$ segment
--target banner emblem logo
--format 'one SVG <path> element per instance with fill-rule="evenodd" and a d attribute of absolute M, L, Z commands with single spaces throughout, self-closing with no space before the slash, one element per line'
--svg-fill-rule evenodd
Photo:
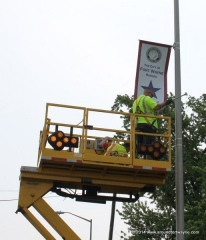
<path fill-rule="evenodd" d="M 156 47 L 152 47 L 148 49 L 146 53 L 147 58 L 150 62 L 155 63 L 160 61 L 162 55 L 160 50 Z"/>

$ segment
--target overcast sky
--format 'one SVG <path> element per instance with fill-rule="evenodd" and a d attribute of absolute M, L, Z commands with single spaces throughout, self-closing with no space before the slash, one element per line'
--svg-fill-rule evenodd
<path fill-rule="evenodd" d="M 45 107 L 47 102 L 104 109 L 110 109 L 113 104 L 117 94 L 124 94 L 133 95 L 134 89 L 139 40 L 145 40 L 164 44 L 173 45 L 174 41 L 174 1 L 169 0 L 60 0 L 0 0 L 0 76 L 1 86 L 0 90 L 1 142 L 0 197 L 1 225 L 0 238 L 4 240 L 18 239 L 25 240 L 39 240 L 43 238 L 31 224 L 20 214 L 16 214 L 19 185 L 20 166 L 37 166 L 37 157 L 39 132 L 42 128 L 44 119 Z M 206 5 L 205 0 L 180 0 L 180 7 L 181 77 L 182 92 L 197 97 L 205 93 L 205 48 L 206 36 L 205 29 L 206 17 L 205 13 Z M 80 203 L 70 199 L 63 199 L 59 197 L 47 198 L 55 210 L 69 211 L 93 221 L 93 240 L 104 240 L 108 238 L 111 202 L 104 205 Z M 63 217 L 83 240 L 89 239 L 89 223 L 65 213 Z M 175 86 L 174 71 L 174 51 L 172 48 L 168 72 L 168 92 L 174 93 Z M 126 226 L 116 213 L 113 240 L 120 240 L 120 229 L 127 230 Z M 117 208 L 121 209 L 121 204 L 117 204 Z"/>

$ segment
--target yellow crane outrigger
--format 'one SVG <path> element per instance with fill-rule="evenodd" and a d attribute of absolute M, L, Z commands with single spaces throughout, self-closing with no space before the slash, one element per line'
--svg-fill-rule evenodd
<path fill-rule="evenodd" d="M 106 203 L 107 200 L 126 202 L 135 202 L 139 197 L 139 192 L 149 192 L 154 191 L 155 187 L 165 183 L 165 177 L 171 170 L 171 121 L 169 117 L 155 116 L 167 130 L 156 134 L 148 134 L 135 131 L 135 118 L 142 114 L 135 114 L 124 112 L 119 112 L 58 104 L 46 103 L 46 109 L 45 120 L 43 129 L 40 133 L 37 167 L 33 167 L 21 166 L 19 199 L 17 212 L 21 212 L 42 235 L 46 240 L 51 240 L 55 239 L 42 223 L 33 215 L 29 209 L 32 206 L 56 231 L 64 240 L 78 240 L 80 239 L 76 234 L 48 204 L 43 198 L 48 192 L 54 192 L 60 196 L 73 198 L 79 201 L 101 203 Z M 127 136 L 126 140 L 117 137 L 112 140 L 118 143 L 130 142 L 130 152 L 129 157 L 105 156 L 104 151 L 99 144 L 103 137 L 115 134 L 123 134 Z M 110 128 L 103 126 L 108 118 L 110 123 L 115 123 L 119 117 L 127 117 L 130 122 L 130 130 L 124 130 L 120 127 Z M 138 134 L 143 135 L 151 135 L 157 137 L 156 145 L 146 146 L 136 146 L 136 137 Z M 153 160 L 148 160 L 143 157 L 147 154 L 155 156 Z M 71 189 L 74 191 L 65 191 L 65 189 Z M 137 148 L 142 150 L 137 153 Z"/>

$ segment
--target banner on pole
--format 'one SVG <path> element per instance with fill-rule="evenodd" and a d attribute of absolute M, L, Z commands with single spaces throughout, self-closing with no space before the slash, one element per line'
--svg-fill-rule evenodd
<path fill-rule="evenodd" d="M 134 98 L 136 99 L 139 95 L 143 93 L 144 89 L 149 88 L 153 90 L 154 94 L 154 100 L 159 103 L 165 101 L 167 97 L 167 73 L 169 62 L 170 55 L 172 46 L 168 45 L 151 42 L 139 40 L 139 48 L 137 65 L 136 74 L 135 85 Z"/>

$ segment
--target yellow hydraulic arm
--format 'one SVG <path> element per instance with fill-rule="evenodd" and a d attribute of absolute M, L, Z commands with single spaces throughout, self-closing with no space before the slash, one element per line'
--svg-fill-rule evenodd
<path fill-rule="evenodd" d="M 19 195 L 19 203 L 18 209 L 30 222 L 46 239 L 51 240 L 55 239 L 41 223 L 37 219 L 29 210 L 29 206 L 33 206 L 40 215 L 50 224 L 63 239 L 68 240 L 78 240 L 80 239 L 73 231 L 59 216 L 47 203 L 43 198 L 44 195 L 50 191 L 53 187 L 53 181 L 50 176 L 50 178 L 38 173 L 38 168 L 26 167 L 27 168 L 22 167 L 21 172 L 21 183 Z"/>

